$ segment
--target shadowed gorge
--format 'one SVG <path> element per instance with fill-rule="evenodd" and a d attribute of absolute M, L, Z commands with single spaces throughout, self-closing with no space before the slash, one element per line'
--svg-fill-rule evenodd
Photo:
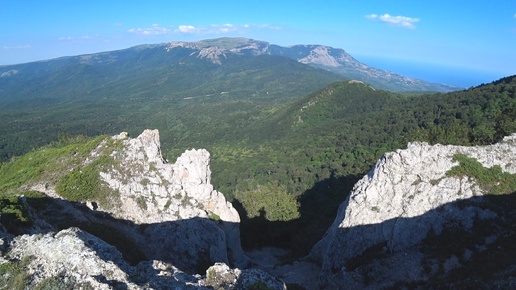
<path fill-rule="evenodd" d="M 341 261 L 345 265 L 342 269 L 338 264 L 333 266 L 329 280 L 333 283 L 322 287 L 334 287 L 338 285 L 347 285 L 352 289 L 374 285 L 387 289 L 396 289 L 400 287 L 407 287 L 421 289 L 435 289 L 443 286 L 450 287 L 488 289 L 495 285 L 504 288 L 513 286 L 515 270 L 513 257 L 516 253 L 516 249 L 511 241 L 515 238 L 515 225 L 514 227 L 516 193 L 506 195 L 474 197 L 445 205 L 415 218 L 386 220 L 380 224 L 365 225 L 346 229 L 339 233 L 344 235 L 349 231 L 361 232 L 365 234 L 379 232 L 396 224 L 402 224 L 400 231 L 410 231 L 429 216 L 440 215 L 457 216 L 456 221 L 452 218 L 441 228 L 437 227 L 430 230 L 427 238 L 420 243 L 401 248 L 390 248 L 385 241 Z M 413 267 L 413 271 L 419 273 L 412 276 L 421 276 L 420 280 L 407 277 L 407 269 L 400 268 L 398 272 L 390 271 L 388 267 L 407 267 Z M 466 226 L 460 216 L 469 211 L 474 211 L 470 221 L 472 226 Z M 346 272 L 356 274 L 346 277 Z M 387 279 L 384 275 L 392 275 L 391 279 Z M 384 284 L 389 280 L 392 284 Z"/>

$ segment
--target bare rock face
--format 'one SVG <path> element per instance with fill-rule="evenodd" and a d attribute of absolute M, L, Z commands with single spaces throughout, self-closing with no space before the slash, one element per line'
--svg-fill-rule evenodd
<path fill-rule="evenodd" d="M 126 263 L 121 254 L 117 249 L 98 238 L 77 228 L 70 228 L 57 232 L 51 232 L 44 234 L 23 235 L 14 237 L 0 257 L 0 264 L 18 261 L 24 269 L 26 277 L 23 287 L 30 289 L 171 289 L 271 289 L 282 290 L 286 289 L 285 283 L 263 271 L 256 269 L 245 269 L 231 268 L 223 263 L 216 263 L 207 269 L 206 276 L 187 274 L 171 264 L 156 260 L 145 261 L 133 266 Z M 4 275 L 13 275 L 9 271 L 9 267 L 3 266 L 7 270 Z"/>
<path fill-rule="evenodd" d="M 322 240 L 312 250 L 309 256 L 321 264 L 320 282 L 323 287 L 346 284 L 351 287 L 362 288 L 366 286 L 356 273 L 357 257 L 372 257 L 379 258 L 379 253 L 392 253 L 391 257 L 396 257 L 396 253 L 405 252 L 405 257 L 397 256 L 397 264 L 391 261 L 384 263 L 382 270 L 387 281 L 397 275 L 400 280 L 421 279 L 421 254 L 408 249 L 423 241 L 430 234 L 439 235 L 445 227 L 454 226 L 468 230 L 472 228 L 475 219 L 492 219 L 496 214 L 490 210 L 472 206 L 459 207 L 455 205 L 458 201 L 481 196 L 486 194 L 473 178 L 466 176 L 447 176 L 447 172 L 459 163 L 452 160 L 455 154 L 460 153 L 476 159 L 485 167 L 500 166 L 504 172 L 516 173 L 516 135 L 505 138 L 503 142 L 489 146 L 468 147 L 435 145 L 431 146 L 426 143 L 410 143 L 407 149 L 385 154 L 376 164 L 373 169 L 356 184 L 350 195 L 340 207 L 336 219 Z M 396 275 L 387 274 L 392 266 L 404 264 L 409 266 L 396 269 Z M 375 276 L 380 280 L 382 275 L 380 270 Z"/>
<path fill-rule="evenodd" d="M 96 289 L 110 289 L 115 282 L 126 284 L 129 289 L 135 289 L 136 285 L 128 281 L 128 274 L 130 267 L 123 261 L 122 256 L 116 249 L 93 236 L 76 228 L 72 228 L 56 233 L 29 235 L 23 235 L 15 238 L 8 256 L 12 259 L 29 259 L 28 271 L 32 276 L 32 282 L 35 286 L 42 281 L 54 277 L 67 277 L 71 284 L 79 283 L 84 286 L 88 285 Z"/>
<path fill-rule="evenodd" d="M 199 274 L 215 263 L 235 273 L 243 273 L 238 280 L 240 286 L 246 277 L 259 284 L 274 279 L 264 273 L 250 274 L 255 272 L 230 267 L 245 267 L 249 263 L 240 246 L 239 215 L 222 194 L 214 189 L 211 183 L 210 156 L 206 150 L 189 150 L 181 155 L 174 164 L 169 164 L 161 155 L 159 134 L 157 130 L 146 130 L 136 138 L 129 138 L 126 132 L 104 140 L 82 164 L 88 164 L 109 155 L 109 166 L 104 166 L 99 174 L 107 194 L 103 200 L 88 200 L 85 205 L 61 199 L 51 186 L 32 187 L 53 198 L 40 213 L 25 202 L 35 225 L 23 235 L 13 236 L 7 233 L 0 224 L 0 264 L 7 263 L 6 269 L 22 269 L 28 278 L 24 282 L 26 287 L 58 287 L 70 289 L 211 289 L 205 285 L 205 278 Z M 73 227 L 62 230 L 63 222 Z M 91 230 L 102 239 L 87 232 Z M 63 216 L 54 216 L 57 211 Z"/>
<path fill-rule="evenodd" d="M 210 286 L 216 289 L 260 289 L 283 290 L 287 290 L 285 283 L 280 280 L 261 270 L 257 269 L 246 269 L 242 270 L 238 269 L 231 269 L 226 265 L 221 263 L 217 263 L 206 270 L 206 277 L 205 282 L 206 286 Z"/>
<path fill-rule="evenodd" d="M 108 244 L 94 236 L 77 228 L 70 228 L 62 231 L 44 234 L 24 235 L 15 237 L 3 259 L 23 261 L 26 274 L 30 277 L 24 287 L 28 288 L 57 289 L 213 289 L 208 282 L 220 278 L 227 278 L 228 273 L 236 273 L 235 279 L 230 283 L 225 279 L 223 282 L 227 289 L 249 289 L 238 285 L 246 286 L 255 283 L 262 283 L 273 289 L 285 289 L 277 286 L 282 285 L 280 281 L 261 271 L 254 272 L 249 270 L 232 269 L 225 264 L 219 262 L 209 269 L 224 269 L 216 279 L 213 274 L 209 279 L 200 275 L 189 275 L 170 264 L 155 260 L 142 262 L 135 266 L 128 265 L 116 248 Z"/>
<path fill-rule="evenodd" d="M 247 260 L 241 249 L 239 227 L 240 218 L 237 212 L 221 193 L 215 190 L 211 183 L 210 156 L 207 150 L 189 150 L 182 154 L 174 164 L 170 164 L 162 157 L 158 130 L 146 130 L 136 138 L 129 138 L 123 133 L 112 138 L 122 141 L 122 145 L 111 154 L 115 161 L 115 165 L 100 174 L 102 179 L 118 196 L 111 197 L 111 202 L 106 205 L 101 205 L 98 209 L 109 213 L 118 218 L 132 221 L 138 224 L 145 224 L 145 240 L 140 244 L 147 256 L 154 257 L 164 254 L 187 271 L 196 271 L 194 265 L 207 262 L 208 266 L 215 262 L 231 263 L 242 266 Z"/>
<path fill-rule="evenodd" d="M 189 150 L 182 154 L 174 164 L 168 164 L 162 157 L 160 147 L 159 134 L 158 130 L 145 130 L 141 135 L 133 139 L 124 139 L 122 148 L 112 153 L 115 160 L 119 165 L 106 172 L 101 172 L 102 179 L 113 189 L 120 193 L 120 197 L 114 202 L 119 204 L 110 208 L 103 208 L 118 217 L 127 219 L 140 223 L 149 223 L 167 220 L 177 220 L 198 217 L 209 217 L 210 213 L 218 216 L 221 220 L 238 223 L 240 219 L 236 211 L 220 192 L 214 190 L 211 184 L 210 155 L 206 150 Z"/>

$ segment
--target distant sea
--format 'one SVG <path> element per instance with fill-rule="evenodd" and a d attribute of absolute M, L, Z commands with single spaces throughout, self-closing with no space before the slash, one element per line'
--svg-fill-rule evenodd
<path fill-rule="evenodd" d="M 396 60 L 388 59 L 382 59 L 374 57 L 357 57 L 357 60 L 365 64 L 376 68 L 393 72 L 405 76 L 435 83 L 439 83 L 459 86 L 465 88 L 477 86 L 483 83 L 486 84 L 507 76 L 505 75 L 489 72 L 474 70 L 465 68 L 449 67 L 441 65 L 434 65 L 430 64 Z"/>

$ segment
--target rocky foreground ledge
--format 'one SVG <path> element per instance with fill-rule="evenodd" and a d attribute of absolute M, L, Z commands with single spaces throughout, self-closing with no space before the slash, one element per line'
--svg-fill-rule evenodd
<path fill-rule="evenodd" d="M 489 261 L 481 262 L 488 254 L 490 249 L 496 252 L 502 249 L 507 237 L 516 237 L 512 224 L 516 216 L 514 191 L 492 194 L 496 186 L 514 179 L 516 172 L 516 135 L 512 135 L 497 144 L 486 146 L 472 146 L 430 145 L 426 143 L 409 143 L 408 148 L 385 154 L 368 173 L 357 183 L 347 199 L 341 204 L 336 219 L 322 240 L 315 245 L 310 254 L 310 259 L 320 266 L 319 287 L 330 289 L 344 287 L 350 289 L 376 289 L 406 285 L 417 288 L 450 286 L 455 287 L 503 288 L 516 286 L 515 273 L 516 263 L 509 263 L 509 270 L 500 264 L 483 272 L 488 275 L 487 284 L 477 283 L 474 272 L 465 269 L 476 263 L 475 267 L 486 268 Z M 459 165 L 458 156 L 480 163 L 471 172 L 455 175 L 450 171 Z M 480 175 L 483 170 L 497 173 L 488 175 L 495 182 L 486 186 L 475 175 Z M 448 274 L 471 280 L 469 284 L 451 279 Z M 437 284 L 427 286 L 432 281 Z M 516 254 L 514 250 L 507 255 Z"/>
<path fill-rule="evenodd" d="M 205 150 L 188 150 L 171 165 L 162 158 L 158 130 L 146 130 L 136 138 L 129 138 L 126 133 L 106 138 L 83 161 L 79 172 L 91 164 L 103 164 L 96 173 L 102 182 L 102 193 L 76 203 L 61 197 L 52 182 L 25 185 L 27 189 L 39 191 L 47 196 L 44 202 L 19 197 L 34 222 L 20 233 L 9 232 L 0 224 L 0 287 L 58 289 L 285 289 L 285 283 L 307 289 L 396 289 L 400 288 L 429 289 L 441 288 L 510 289 L 516 286 L 516 270 L 514 241 L 516 236 L 516 135 L 508 137 L 498 144 L 472 147 L 410 143 L 407 149 L 386 153 L 354 187 L 348 198 L 341 204 L 334 223 L 305 259 L 288 264 L 255 264 L 265 270 L 250 269 L 250 261 L 240 246 L 239 217 L 232 205 L 210 183 L 209 152 Z"/>
<path fill-rule="evenodd" d="M 161 155 L 159 132 L 155 130 L 146 130 L 136 138 L 129 138 L 126 132 L 107 138 L 98 145 L 82 163 L 82 169 L 73 169 L 80 173 L 91 164 L 102 164 L 97 172 L 102 184 L 101 193 L 80 202 L 72 202 L 59 196 L 58 185 L 49 182 L 27 185 L 27 189 L 39 191 L 48 196 L 44 205 L 20 197 L 33 222 L 29 228 L 23 230 L 29 234 L 15 236 L 0 227 L 2 255 L 0 259 L 0 286 L 20 288 L 65 289 L 245 289 L 251 287 L 270 287 L 266 289 L 286 289 L 284 282 L 260 270 L 254 269 L 244 269 L 249 262 L 240 245 L 239 217 L 236 211 L 220 192 L 216 191 L 211 183 L 210 156 L 206 150 L 188 150 L 179 157 L 175 163 L 169 164 Z M 65 187 L 69 191 L 73 184 Z"/>

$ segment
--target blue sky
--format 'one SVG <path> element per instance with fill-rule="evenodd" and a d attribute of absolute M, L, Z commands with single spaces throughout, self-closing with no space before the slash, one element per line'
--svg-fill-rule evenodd
<path fill-rule="evenodd" d="M 190 41 L 221 37 L 247 37 L 282 45 L 307 44 L 321 44 L 344 49 L 357 59 L 372 66 L 423 79 L 468 86 L 491 81 L 501 77 L 516 74 L 516 0 L 481 1 L 477 0 L 432 1 L 422 0 L 301 1 L 276 0 L 207 1 L 129 1 L 102 0 L 76 1 L 0 0 L 0 65 L 20 63 L 66 56 L 121 49 L 144 43 L 159 43 L 179 40 Z"/>

